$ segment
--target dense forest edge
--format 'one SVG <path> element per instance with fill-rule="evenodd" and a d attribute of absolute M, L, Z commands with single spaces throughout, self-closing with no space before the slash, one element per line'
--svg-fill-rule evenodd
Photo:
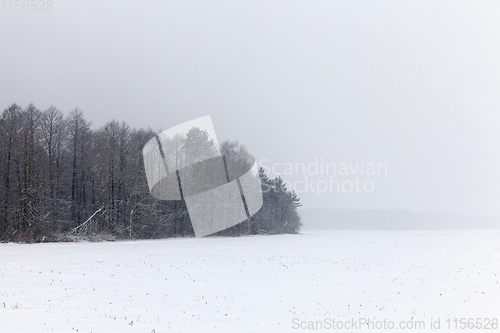
<path fill-rule="evenodd" d="M 105 240 L 150 239 L 173 237 L 193 237 L 194 233 L 184 201 L 164 201 L 153 198 L 149 192 L 143 162 L 142 147 L 158 133 L 150 129 L 132 129 L 126 123 L 113 120 L 98 129 L 91 129 L 91 123 L 84 118 L 82 110 L 75 108 L 66 116 L 54 106 L 42 111 L 31 104 L 24 108 L 14 103 L 2 112 L 0 122 L 0 242 L 49 242 L 87 240 L 94 241 Z M 263 206 L 259 212 L 246 221 L 213 235 L 222 236 L 298 233 L 302 225 L 297 209 L 301 204 L 295 192 L 288 190 L 280 177 L 270 179 L 261 167 L 259 171 L 263 193 Z M 224 141 L 220 147 L 222 153 L 246 152 L 245 147 L 235 141 Z"/>

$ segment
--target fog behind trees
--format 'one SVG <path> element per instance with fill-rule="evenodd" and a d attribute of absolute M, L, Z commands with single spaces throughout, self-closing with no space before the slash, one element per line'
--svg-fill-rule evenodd
<path fill-rule="evenodd" d="M 303 221 L 303 229 L 312 230 L 349 230 L 353 229 L 360 230 L 434 230 L 457 229 L 500 228 L 500 218 L 491 216 L 451 213 L 453 212 L 422 212 L 407 210 L 372 210 L 338 209 L 317 209 L 305 208 L 300 210 L 300 214 Z"/>

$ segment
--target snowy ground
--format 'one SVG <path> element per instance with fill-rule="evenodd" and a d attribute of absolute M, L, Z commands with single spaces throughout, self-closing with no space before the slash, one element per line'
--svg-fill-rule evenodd
<path fill-rule="evenodd" d="M 459 231 L 307 231 L 302 235 L 260 236 L 232 238 L 176 239 L 106 243 L 69 243 L 24 245 L 14 244 L 0 244 L 0 332 L 157 332 L 294 332 L 294 322 L 320 321 L 329 318 L 348 321 L 362 317 L 374 320 L 406 321 L 419 319 L 427 322 L 425 332 L 431 331 L 429 321 L 441 318 L 441 330 L 446 331 L 445 320 L 449 318 L 500 318 L 500 230 L 464 230 Z M 370 329 L 353 331 L 375 331 Z"/>

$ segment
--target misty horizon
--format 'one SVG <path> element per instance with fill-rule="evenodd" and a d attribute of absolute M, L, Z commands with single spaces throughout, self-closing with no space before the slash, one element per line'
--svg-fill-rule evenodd
<path fill-rule="evenodd" d="M 156 132 L 198 117 L 211 115 L 220 140 L 236 140 L 245 145 L 257 161 L 269 159 L 271 163 L 309 163 L 318 159 L 334 163 L 356 163 L 362 160 L 387 164 L 387 175 L 359 180 L 375 184 L 371 193 L 302 193 L 302 205 L 311 208 L 353 209 L 403 209 L 500 216 L 500 97 L 498 87 L 500 48 L 498 42 L 500 6 L 497 2 L 474 3 L 465 1 L 419 2 L 269 2 L 237 3 L 224 1 L 167 3 L 112 1 L 56 2 L 51 12 L 2 11 L 0 23 L 0 107 L 3 111 L 13 103 L 26 107 L 30 102 L 43 111 L 53 104 L 66 115 L 77 106 L 96 129 L 113 120 L 124 121 L 133 128 L 151 128 Z M 306 181 L 295 175 L 290 175 L 289 182 Z M 355 178 L 344 177 L 336 180 L 354 182 Z M 315 182 L 330 181 L 319 177 Z"/>

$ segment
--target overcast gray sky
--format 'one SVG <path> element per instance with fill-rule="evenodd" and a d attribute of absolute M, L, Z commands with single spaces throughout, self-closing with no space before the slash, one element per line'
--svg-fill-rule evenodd
<path fill-rule="evenodd" d="M 323 163 L 387 163 L 387 175 L 359 177 L 362 182 L 371 181 L 375 186 L 372 193 L 300 193 L 304 206 L 367 209 L 409 209 L 421 211 L 446 211 L 500 216 L 500 1 L 243 1 L 71 1 L 53 0 L 53 11 L 30 12 L 0 9 L 0 109 L 15 102 L 25 107 L 30 101 L 42 110 L 54 104 L 66 114 L 77 105 L 96 128 L 113 119 L 124 120 L 132 127 L 167 128 L 204 115 L 211 115 L 219 141 L 232 138 L 243 142 L 254 156 L 270 167 L 274 163 L 310 163 L 323 159 Z M 355 182 L 356 175 L 334 176 L 333 180 Z M 308 181 L 330 182 L 329 176 L 309 176 Z M 283 176 L 295 182 L 305 181 L 305 175 Z"/>

